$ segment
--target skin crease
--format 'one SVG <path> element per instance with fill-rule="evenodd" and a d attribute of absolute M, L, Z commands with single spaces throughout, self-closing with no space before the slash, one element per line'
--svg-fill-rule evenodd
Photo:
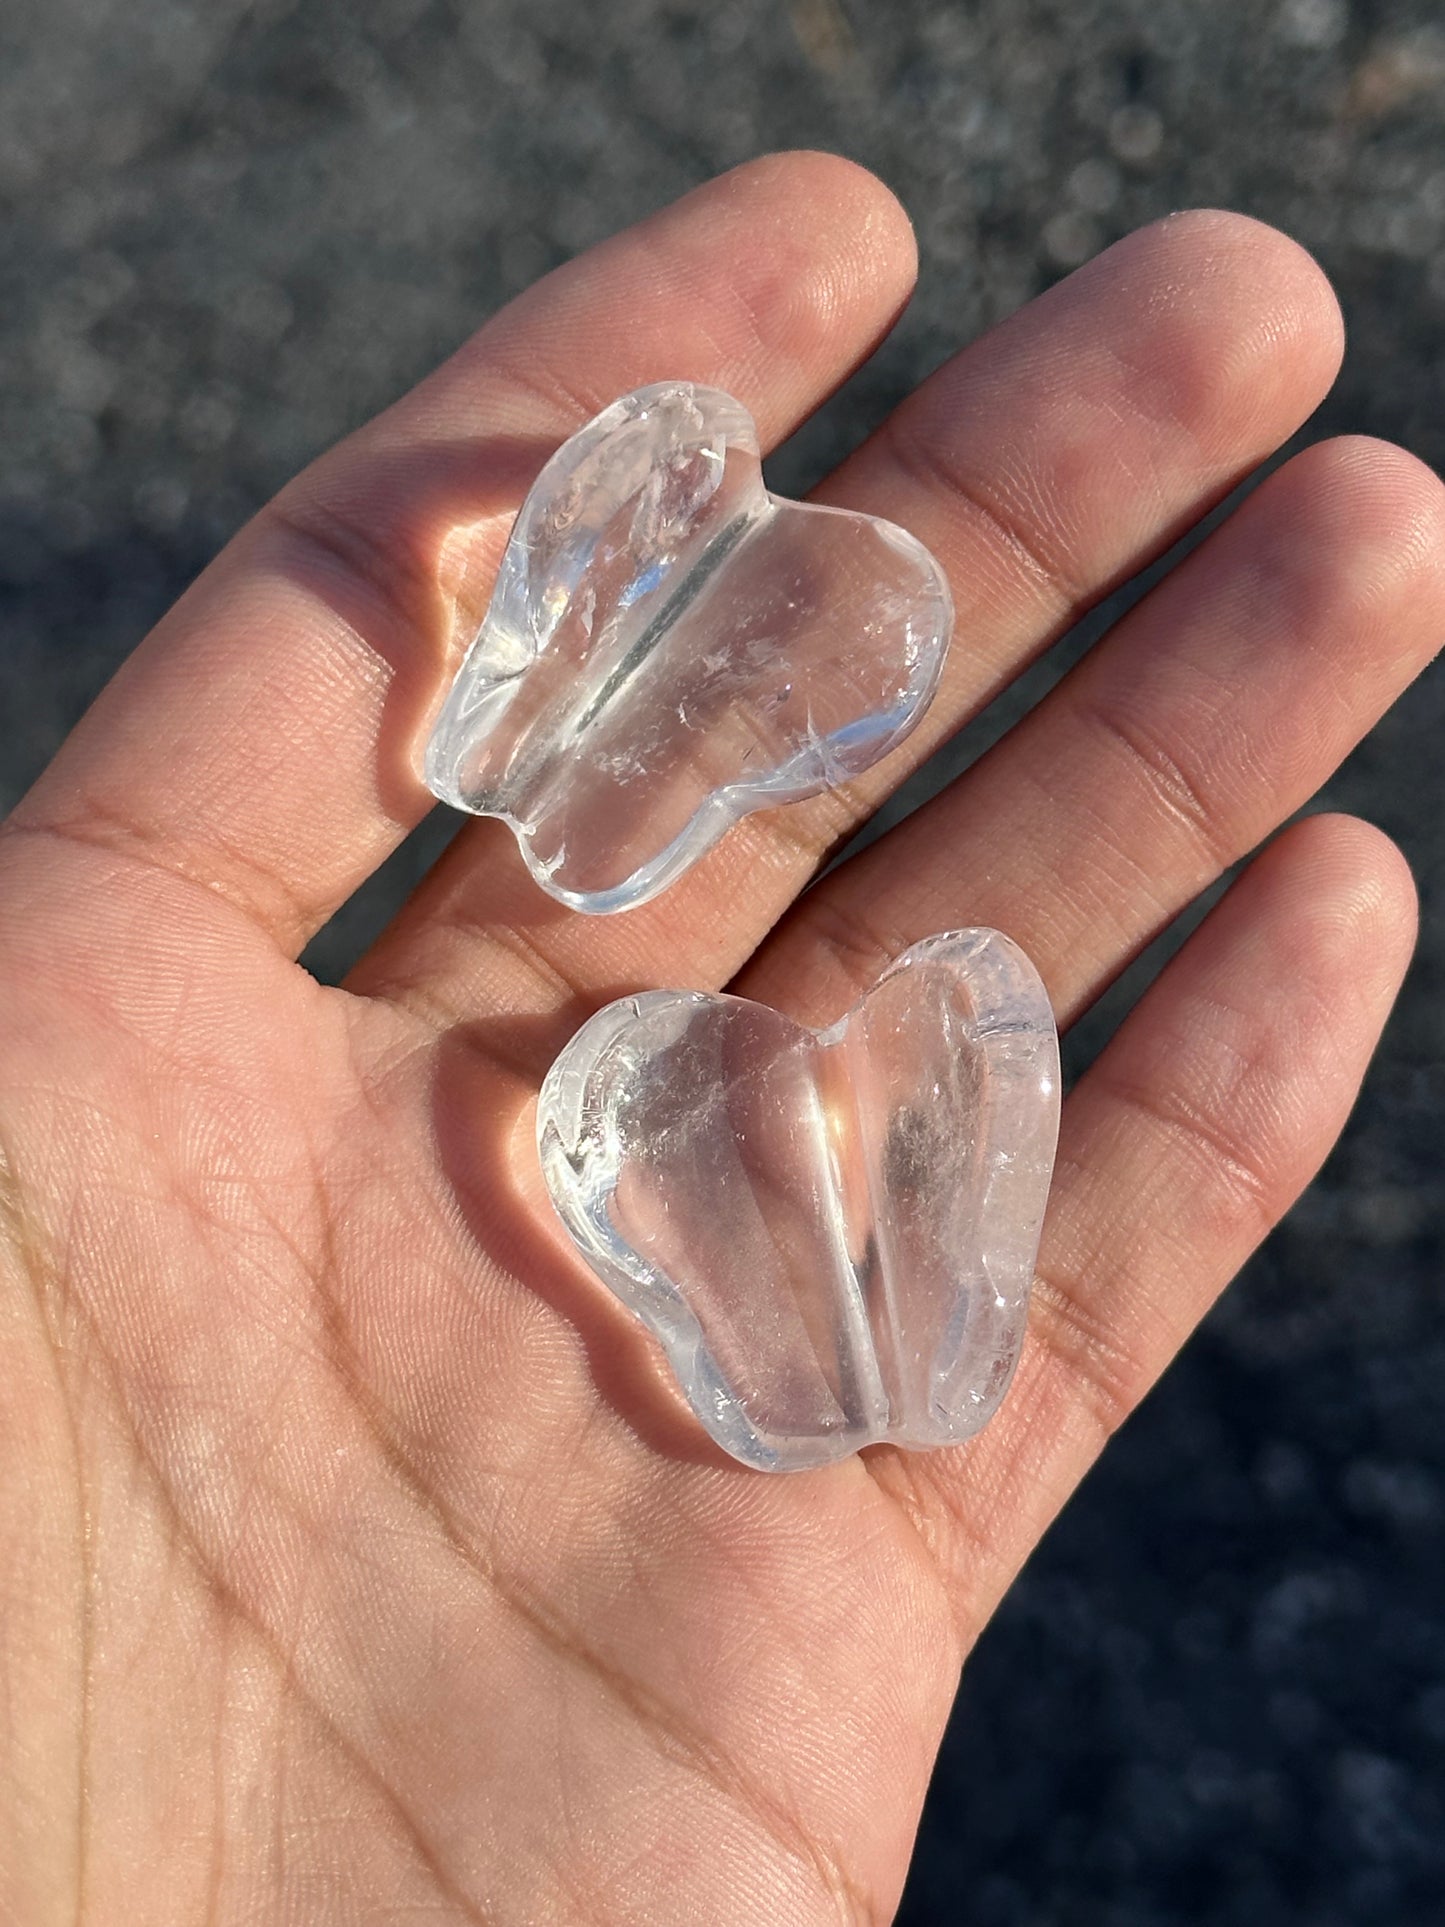
<path fill-rule="evenodd" d="M 1319 1164 L 1342 1125 L 1412 949 L 1414 892 L 1399 853 L 1363 823 L 1315 815 L 1269 841 L 1069 1097 L 1025 1358 L 1002 1414 L 968 1447 L 913 1458 L 885 1449 L 817 1474 L 768 1479 L 720 1459 L 677 1405 L 646 1342 L 563 1248 L 525 1151 L 529 1104 L 545 1066 L 590 1009 L 623 989 L 734 984 L 812 1023 L 834 1017 L 895 951 L 936 929 L 987 921 L 1029 949 L 1066 1023 L 1183 904 L 1293 814 L 1428 660 L 1445 625 L 1445 519 L 1437 480 L 1401 451 L 1358 439 L 1314 447 L 1282 467 L 954 789 L 791 908 L 827 851 L 937 744 L 1108 588 L 1138 570 L 1300 425 L 1334 379 L 1340 318 L 1319 270 L 1288 240 L 1237 215 L 1184 214 L 1126 239 L 936 373 L 819 493 L 913 528 L 948 567 L 960 618 L 943 691 L 911 742 L 848 791 L 750 821 L 653 905 L 602 922 L 571 917 L 535 890 L 500 825 L 470 825 L 343 990 L 319 987 L 291 959 L 425 809 L 415 747 L 496 565 L 509 520 L 546 453 L 612 397 L 677 374 L 737 393 L 776 443 L 872 349 L 907 297 L 915 264 L 907 219 L 880 183 L 840 159 L 800 153 L 744 166 L 547 277 L 392 410 L 309 469 L 242 533 L 126 665 L 0 835 L 0 1921 L 59 1922 L 869 1923 L 891 1918 L 960 1663 L 1002 1592 L 1106 1439 Z"/>

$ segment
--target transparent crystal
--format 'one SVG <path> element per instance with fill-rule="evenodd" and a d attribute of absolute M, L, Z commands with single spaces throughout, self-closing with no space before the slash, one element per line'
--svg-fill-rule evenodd
<path fill-rule="evenodd" d="M 541 1091 L 537 1142 L 552 1202 L 591 1268 L 657 1336 L 696 1414 L 717 1443 L 748 1464 L 771 1471 L 817 1466 L 884 1439 L 915 1448 L 955 1443 L 977 1431 L 998 1407 L 1018 1358 L 1056 1142 L 1059 1104 L 1058 1044 L 1047 995 L 1025 954 L 995 930 L 971 930 L 931 937 L 906 952 L 836 1026 L 816 1033 L 767 1007 L 734 997 L 664 990 L 621 999 L 595 1014 L 557 1058 Z"/>
<path fill-rule="evenodd" d="M 928 551 L 906 532 L 875 517 L 781 500 L 764 489 L 754 423 L 742 405 L 719 391 L 670 381 L 622 397 L 566 442 L 543 468 L 517 517 L 487 616 L 463 663 L 426 747 L 425 781 L 444 802 L 511 822 L 532 875 L 554 896 L 580 911 L 605 912 L 634 906 L 662 890 L 747 812 L 815 794 L 870 767 L 915 725 L 934 692 L 953 620 L 946 578 Z"/>

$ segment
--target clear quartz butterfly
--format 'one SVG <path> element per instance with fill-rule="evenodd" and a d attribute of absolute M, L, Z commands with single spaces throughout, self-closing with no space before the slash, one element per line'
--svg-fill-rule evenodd
<path fill-rule="evenodd" d="M 969 930 L 932 937 L 906 951 L 852 1010 L 830 1029 L 816 1032 L 765 1006 L 735 997 L 660 990 L 614 1001 L 587 1022 L 553 1064 L 540 1095 L 537 1143 L 552 1202 L 589 1266 L 654 1333 L 696 1415 L 717 1443 L 750 1466 L 781 1471 L 818 1466 L 885 1439 L 916 1449 L 959 1442 L 986 1424 L 1004 1394 L 1019 1354 L 1059 1124 L 1059 1054 L 1052 1011 L 1040 980 L 1020 948 L 995 930 Z"/>
<path fill-rule="evenodd" d="M 561 446 L 538 475 L 512 530 L 490 606 L 435 724 L 425 753 L 425 781 L 444 802 L 510 822 L 532 875 L 552 895 L 577 910 L 600 913 L 632 907 L 659 893 L 748 812 L 814 795 L 867 769 L 909 733 L 933 697 L 953 623 L 949 589 L 938 563 L 910 534 L 876 517 L 779 499 L 764 488 L 754 422 L 740 403 L 718 391 L 674 380 L 620 398 Z"/>

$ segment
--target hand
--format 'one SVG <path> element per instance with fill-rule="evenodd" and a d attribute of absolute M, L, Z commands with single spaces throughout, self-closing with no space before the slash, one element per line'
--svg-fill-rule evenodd
<path fill-rule="evenodd" d="M 1130 237 L 933 375 L 821 491 L 913 529 L 948 567 L 960 616 L 942 694 L 909 745 L 848 791 L 747 821 L 676 889 L 606 922 L 573 917 L 534 888 L 503 826 L 470 824 L 342 990 L 321 987 L 292 960 L 425 810 L 415 742 L 488 591 L 512 513 L 545 454 L 602 404 L 649 379 L 680 374 L 736 392 L 776 443 L 871 349 L 906 299 L 915 263 L 906 219 L 880 184 L 838 159 L 796 154 L 748 165 L 558 271 L 505 311 L 423 386 L 299 478 L 231 544 L 116 678 L 0 835 L 0 1526 L 2 1530 L 0 1914 L 24 1923 L 174 1922 L 861 1923 L 890 1918 L 961 1659 L 1051 1517 L 1237 1267 L 1306 1183 L 1340 1128 L 1412 948 L 1414 896 L 1401 856 L 1365 824 L 1316 815 L 1273 840 L 1189 941 L 1069 1098 L 1026 1351 L 1002 1415 L 970 1446 L 919 1457 L 884 1448 L 821 1473 L 772 1479 L 723 1461 L 672 1399 L 648 1342 L 563 1248 L 526 1155 L 527 1100 L 584 1014 L 624 989 L 731 984 L 813 1023 L 832 1018 L 909 942 L 965 922 L 1001 926 L 1033 955 L 1065 1025 L 1176 912 L 1301 805 L 1428 659 L 1445 623 L 1445 511 L 1436 479 L 1401 451 L 1357 439 L 1313 447 L 1278 470 L 983 760 L 939 799 L 795 904 L 821 859 L 925 756 L 1103 593 L 1154 557 L 1300 426 L 1334 378 L 1341 327 L 1327 284 L 1293 243 L 1239 216 L 1189 213 Z"/>

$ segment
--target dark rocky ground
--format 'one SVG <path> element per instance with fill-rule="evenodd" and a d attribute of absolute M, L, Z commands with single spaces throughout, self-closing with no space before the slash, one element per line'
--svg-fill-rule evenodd
<path fill-rule="evenodd" d="M 8 0 L 0 15 L 0 597 L 0 800 L 12 800 L 110 669 L 233 528 L 299 464 L 404 386 L 538 271 L 720 167 L 771 146 L 812 143 L 847 151 L 880 170 L 915 214 L 925 259 L 919 301 L 878 359 L 774 467 L 787 488 L 813 476 L 942 355 L 1127 227 L 1182 203 L 1229 203 L 1280 223 L 1317 252 L 1341 288 L 1352 337 L 1346 375 L 1315 429 L 1367 428 L 1445 461 L 1445 29 L 1436 0 L 812 0 L 674 6 L 648 0 Z M 1434 676 L 1380 729 L 1328 794 L 1395 833 L 1417 867 L 1427 910 L 1423 952 L 1345 1143 L 1315 1188 L 1110 1453 L 994 1623 L 970 1668 L 925 1822 L 904 1921 L 994 1927 L 1422 1923 L 1445 1919 L 1445 1320 L 1439 1300 L 1445 1057 L 1445 826 L 1438 746 L 1445 682 Z M 334 974 L 437 845 L 433 829 L 315 949 L 317 968 Z M 1073 1050 L 1085 1057 L 1118 1011 L 1116 996 Z"/>

